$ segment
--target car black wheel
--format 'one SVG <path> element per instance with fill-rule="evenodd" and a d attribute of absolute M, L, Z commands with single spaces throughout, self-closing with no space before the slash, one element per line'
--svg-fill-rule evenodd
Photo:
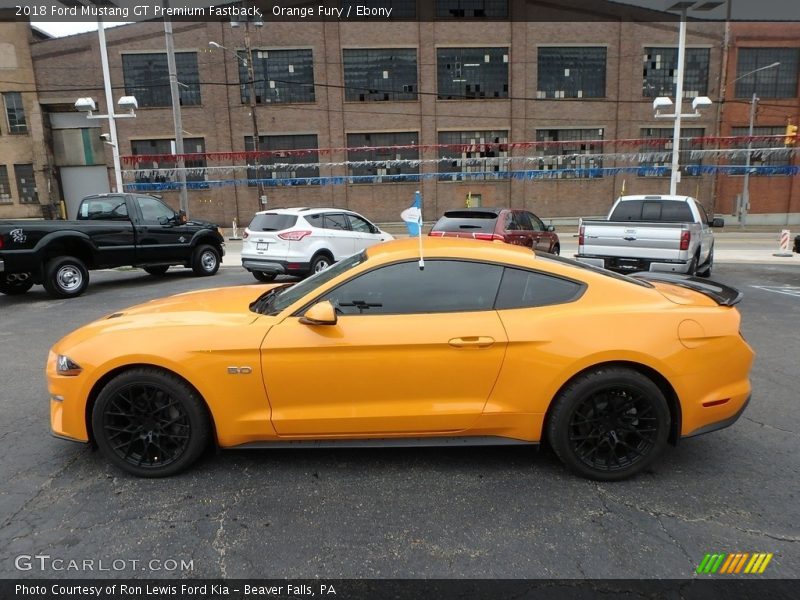
<path fill-rule="evenodd" d="M 555 244 L 552 250 L 552 254 L 556 255 L 560 255 L 560 246 L 559 244 Z"/>
<path fill-rule="evenodd" d="M 192 269 L 195 275 L 200 276 L 210 276 L 216 274 L 220 266 L 220 254 L 218 250 L 212 246 L 208 245 L 199 245 L 194 251 L 192 259 Z"/>
<path fill-rule="evenodd" d="M 19 295 L 28 291 L 33 285 L 31 274 L 26 272 L 27 273 L 16 273 L 6 274 L 0 278 L 0 293 L 8 295 Z"/>
<path fill-rule="evenodd" d="M 92 412 L 92 424 L 94 437 L 99 448 L 114 465 L 134 475 L 144 477 L 164 477 L 180 472 L 196 461 L 210 441 L 210 421 L 204 404 L 193 389 L 176 376 L 155 369 L 143 368 L 127 371 L 111 380 L 100 392 Z"/>
<path fill-rule="evenodd" d="M 89 273 L 83 261 L 75 257 L 69 256 L 51 258 L 45 265 L 43 284 L 48 294 L 56 298 L 71 298 L 79 296 L 86 290 L 89 282 Z"/>
<path fill-rule="evenodd" d="M 706 278 L 711 276 L 713 265 L 714 253 L 713 248 L 710 251 L 709 256 L 702 270 L 698 270 L 697 276 Z"/>
<path fill-rule="evenodd" d="M 144 267 L 144 271 L 153 276 L 161 276 L 165 275 L 170 266 L 150 266 L 148 267 Z"/>
<path fill-rule="evenodd" d="M 310 270 L 309 268 L 310 274 L 317 273 L 330 267 L 333 261 L 329 256 L 324 254 L 319 255 L 315 256 L 311 263 Z"/>
<path fill-rule="evenodd" d="M 670 413 L 664 395 L 651 379 L 636 371 L 621 367 L 610 367 L 595 370 L 579 376 L 565 387 L 555 401 L 547 426 L 548 439 L 557 456 L 573 471 L 587 478 L 602 481 L 613 481 L 627 478 L 645 469 L 658 457 L 666 445 L 670 424 Z"/>
<path fill-rule="evenodd" d="M 260 271 L 252 271 L 253 276 L 260 282 L 269 282 L 273 281 L 276 277 L 277 273 L 266 272 Z"/>

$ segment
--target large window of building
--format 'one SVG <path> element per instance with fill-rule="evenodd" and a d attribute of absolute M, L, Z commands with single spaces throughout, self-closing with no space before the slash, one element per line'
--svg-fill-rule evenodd
<path fill-rule="evenodd" d="M 604 132 L 602 128 L 590 129 L 541 129 L 536 131 L 536 142 L 555 142 L 540 147 L 537 152 L 541 157 L 537 165 L 540 170 L 555 171 L 558 178 L 583 178 L 602 177 L 602 158 L 593 155 L 601 154 L 603 150 L 602 138 Z"/>
<path fill-rule="evenodd" d="M 343 1 L 342 6 L 346 14 L 358 17 L 356 10 L 360 7 L 368 9 L 392 9 L 387 19 L 415 19 L 417 15 L 416 8 L 416 0 L 360 0 L 356 2 Z M 375 14 L 370 12 L 368 15 Z"/>
<path fill-rule="evenodd" d="M 436 0 L 436 14 L 437 18 L 504 18 L 508 17 L 508 0 Z"/>
<path fill-rule="evenodd" d="M 764 167 L 785 167 L 791 164 L 792 149 L 784 147 L 782 137 L 769 140 L 756 140 L 751 142 L 751 150 L 750 162 L 751 166 Z M 760 136 L 783 135 L 785 131 L 785 126 L 778 126 L 772 127 L 754 127 L 753 136 Z M 733 127 L 732 136 L 749 136 L 749 127 Z M 743 153 L 728 161 L 733 165 L 746 165 L 746 157 Z M 760 170 L 751 172 L 751 175 L 771 175 L 775 174 Z M 747 141 L 737 143 L 736 147 L 744 149 L 748 147 Z"/>
<path fill-rule="evenodd" d="M 800 48 L 790 48 L 772 47 L 770 48 L 739 48 L 737 59 L 737 78 L 741 77 L 735 84 L 735 94 L 737 98 L 751 97 L 754 93 L 763 98 L 793 98 L 798 96 L 798 66 L 800 54 Z M 753 72 L 773 64 L 779 62 L 777 66 Z"/>
<path fill-rule="evenodd" d="M 273 50 L 260 50 L 252 49 L 256 100 L 256 104 L 301 103 L 315 102 L 313 62 L 313 53 L 311 49 Z M 239 61 L 239 77 L 242 103 L 249 104 L 250 88 L 246 63 L 247 53 L 243 50 L 237 53 L 243 59 Z"/>
<path fill-rule="evenodd" d="M 646 47 L 644 51 L 643 64 L 643 97 L 653 98 L 661 96 L 674 97 L 676 91 L 678 67 L 677 63 L 678 49 L 673 47 Z M 685 98 L 691 98 L 707 95 L 708 82 L 710 50 L 706 48 L 687 48 L 685 56 L 683 94 Z"/>
<path fill-rule="evenodd" d="M 438 133 L 438 141 L 440 145 L 439 157 L 444 160 L 439 163 L 439 172 L 443 174 L 441 180 L 458 180 L 463 178 L 460 174 L 467 173 L 483 174 L 483 178 L 506 177 L 505 173 L 509 170 L 508 149 L 508 131 L 444 131 Z M 493 172 L 502 174 L 492 176 Z"/>
<path fill-rule="evenodd" d="M 24 134 L 28 131 L 24 107 L 22 101 L 21 93 L 17 92 L 5 92 L 3 96 L 6 114 L 6 120 L 9 133 L 16 134 Z"/>
<path fill-rule="evenodd" d="M 606 65 L 607 49 L 603 47 L 538 47 L 538 72 L 537 98 L 600 98 L 606 96 Z"/>
<path fill-rule="evenodd" d="M 319 178 L 319 159 L 317 135 L 310 134 L 306 135 L 275 135 L 259 136 L 259 145 L 258 150 L 276 152 L 268 156 L 248 160 L 248 164 L 259 164 L 259 169 L 247 169 L 248 185 L 252 187 L 256 185 L 252 180 L 258 179 L 293 180 L 290 185 L 303 185 L 317 182 L 303 180 L 309 178 Z M 245 150 L 254 151 L 253 136 L 245 136 Z M 301 150 L 303 152 L 291 152 Z"/>
<path fill-rule="evenodd" d="M 638 174 L 642 176 L 669 177 L 671 166 L 671 154 L 673 146 L 673 128 L 642 128 L 640 137 L 647 140 L 640 145 L 640 152 L 658 155 L 650 158 L 644 158 L 639 161 L 640 170 Z M 684 176 L 691 174 L 684 169 L 688 166 L 698 166 L 702 164 L 702 160 L 699 156 L 693 159 L 690 154 L 692 150 L 701 150 L 703 146 L 701 138 L 704 134 L 704 128 L 681 128 L 681 135 L 679 157 L 679 165 Z M 657 168 L 662 168 L 660 173 L 651 171 Z"/>
<path fill-rule="evenodd" d="M 12 202 L 12 198 L 7 166 L 5 165 L 0 165 L 0 203 L 4 204 Z"/>
<path fill-rule="evenodd" d="M 167 57 L 167 53 L 122 54 L 122 58 L 125 93 L 136 97 L 139 107 L 153 107 L 170 106 L 172 102 Z M 197 54 L 193 52 L 175 52 L 177 79 L 179 83 L 180 102 L 184 106 L 201 105 L 201 100 Z"/>
<path fill-rule="evenodd" d="M 508 48 L 498 47 L 494 48 L 438 48 L 437 56 L 438 99 L 478 99 L 507 98 L 509 89 L 508 78 Z"/>
<path fill-rule="evenodd" d="M 14 164 L 16 183 L 20 201 L 22 203 L 39 203 L 38 192 L 35 181 L 33 164 Z"/>
<path fill-rule="evenodd" d="M 420 156 L 418 148 L 397 148 L 397 146 L 417 146 L 419 137 L 418 132 L 390 132 L 386 133 L 353 133 L 347 135 L 348 161 L 352 162 L 363 161 L 367 163 L 363 165 L 351 165 L 348 172 L 352 176 L 368 176 L 419 175 L 419 164 L 393 163 L 393 161 L 409 160 L 418 161 Z M 414 177 L 404 177 L 400 180 L 414 180 Z M 368 178 L 362 182 L 373 183 Z M 390 177 L 387 181 L 393 181 Z"/>
<path fill-rule="evenodd" d="M 414 48 L 402 49 L 343 49 L 343 59 L 346 101 L 384 101 L 417 100 L 417 54 Z"/>
<path fill-rule="evenodd" d="M 142 158 L 135 166 L 143 172 L 136 174 L 135 179 L 137 183 L 165 183 L 178 181 L 178 176 L 175 170 L 177 166 L 176 160 L 167 158 L 160 160 Z M 146 140 L 131 140 L 132 155 L 164 155 L 175 154 L 175 141 L 171 139 L 150 139 Z M 205 182 L 208 178 L 205 170 L 207 163 L 203 155 L 196 158 L 184 160 L 187 182 Z M 184 154 L 191 154 L 196 153 L 205 154 L 205 143 L 203 138 L 185 138 L 184 143 Z M 192 187 L 206 187 L 203 183 Z"/>

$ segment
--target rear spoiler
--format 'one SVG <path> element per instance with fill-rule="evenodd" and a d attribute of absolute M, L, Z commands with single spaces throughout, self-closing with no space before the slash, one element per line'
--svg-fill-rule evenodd
<path fill-rule="evenodd" d="M 668 283 L 698 292 L 712 299 L 722 306 L 732 306 L 740 302 L 743 296 L 742 292 L 732 287 L 714 281 L 710 281 L 687 275 L 681 274 L 657 272 L 641 272 L 629 275 L 631 277 L 642 280 Z"/>

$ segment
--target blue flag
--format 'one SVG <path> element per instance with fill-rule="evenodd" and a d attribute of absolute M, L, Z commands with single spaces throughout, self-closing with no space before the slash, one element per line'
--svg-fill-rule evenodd
<path fill-rule="evenodd" d="M 415 194 L 415 199 L 413 205 L 401 212 L 401 217 L 404 222 L 405 220 L 410 236 L 413 237 L 420 236 L 422 227 L 422 216 L 421 195 L 418 190 Z"/>

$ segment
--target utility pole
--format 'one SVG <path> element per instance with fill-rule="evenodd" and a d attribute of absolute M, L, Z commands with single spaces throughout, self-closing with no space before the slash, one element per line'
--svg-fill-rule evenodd
<path fill-rule="evenodd" d="M 176 69 L 172 24 L 169 17 L 165 17 L 164 22 L 169 76 L 175 137 L 176 168 L 180 187 L 179 206 L 188 219 L 189 213 L 184 154 L 183 133 L 180 99 Z M 164 0 L 163 4 L 165 9 L 169 7 L 169 0 Z"/>
<path fill-rule="evenodd" d="M 249 81 L 249 101 L 253 127 L 253 147 L 257 154 L 259 150 L 259 129 L 256 108 L 256 90 L 253 58 L 249 30 L 249 21 L 245 21 L 245 47 L 247 56 L 246 61 L 247 72 Z M 260 168 L 261 161 L 259 156 L 255 153 L 254 158 L 257 183 L 257 202 L 256 211 L 261 210 L 266 198 L 262 181 L 262 174 Z"/>
<path fill-rule="evenodd" d="M 749 184 L 752 144 L 752 137 L 754 133 L 754 125 L 759 98 L 758 98 L 755 92 L 752 95 L 750 111 L 747 148 L 747 152 L 745 162 L 745 171 L 743 181 L 743 188 L 740 212 L 740 226 L 745 227 L 747 212 L 749 209 Z"/>

